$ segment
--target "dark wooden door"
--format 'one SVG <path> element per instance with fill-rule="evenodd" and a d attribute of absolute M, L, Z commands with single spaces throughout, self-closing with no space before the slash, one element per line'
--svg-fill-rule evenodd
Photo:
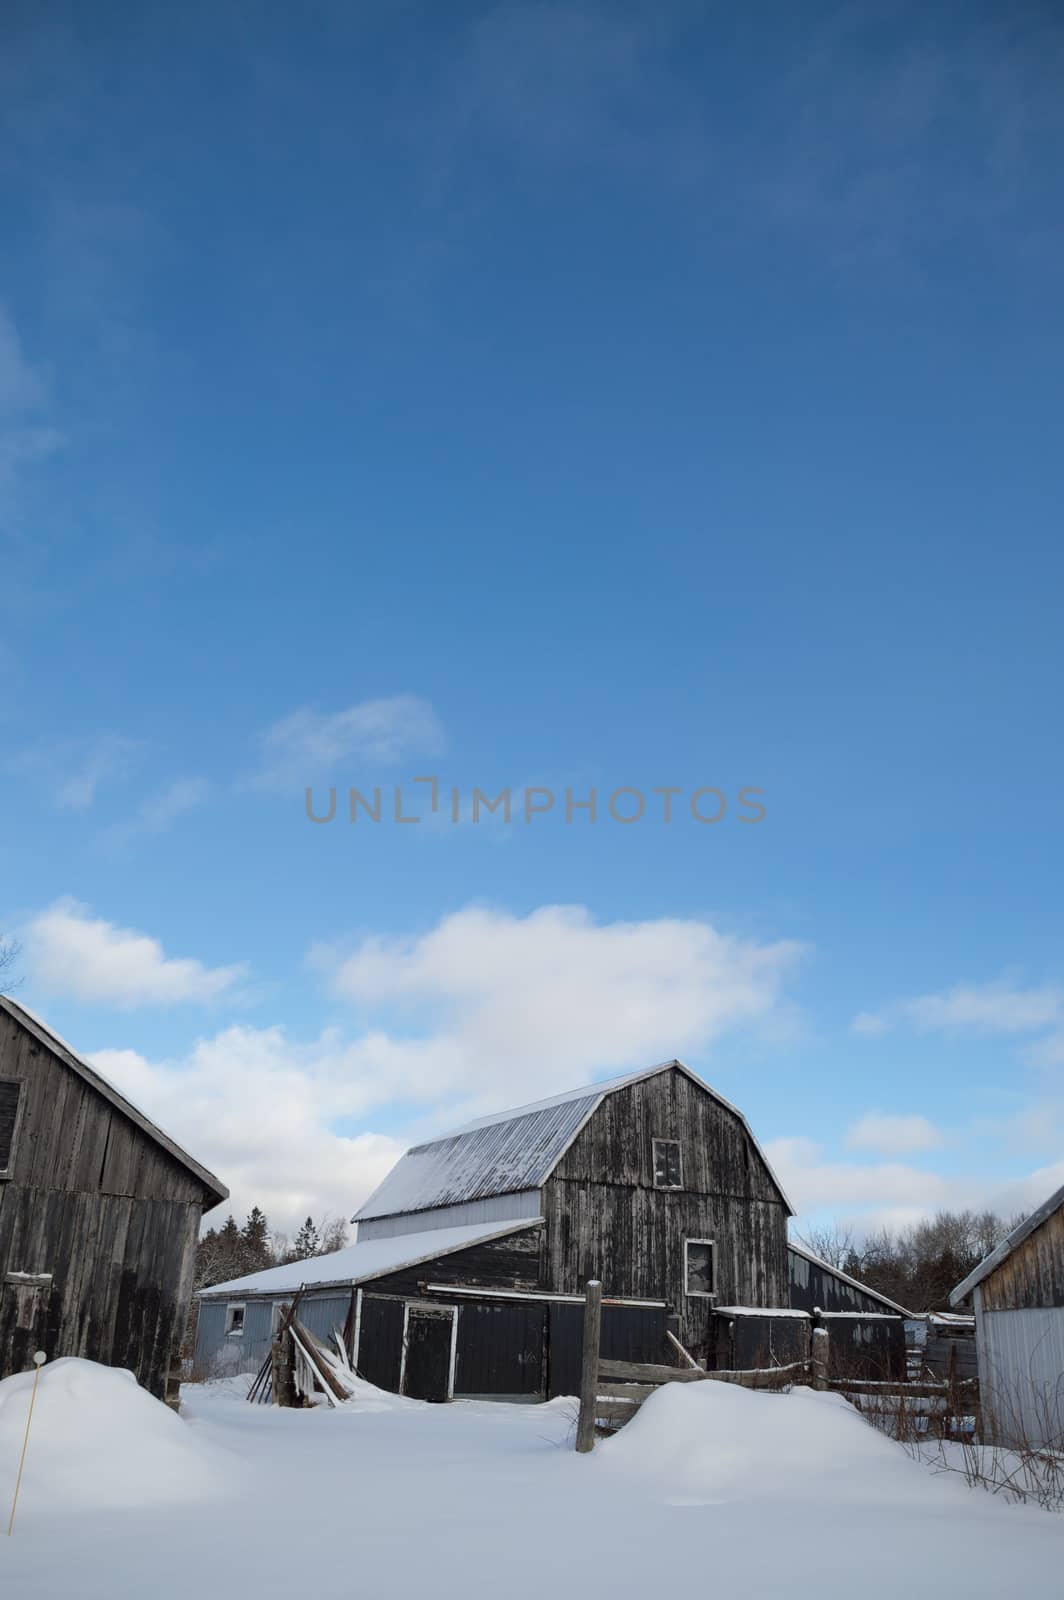
<path fill-rule="evenodd" d="M 403 1393 L 411 1397 L 441 1403 L 450 1399 L 452 1332 L 454 1311 L 452 1307 L 424 1308 L 411 1306 L 409 1310 L 403 1385 Z"/>
<path fill-rule="evenodd" d="M 391 1392 L 398 1392 L 400 1383 L 403 1307 L 401 1300 L 364 1295 L 359 1322 L 359 1342 L 356 1354 L 356 1365 L 359 1372 L 367 1381 Z"/>
<path fill-rule="evenodd" d="M 529 1302 L 508 1303 L 472 1301 L 461 1306 L 458 1330 L 456 1392 L 464 1396 L 502 1396 L 517 1399 L 533 1398 L 545 1394 L 546 1307 L 541 1303 Z"/>

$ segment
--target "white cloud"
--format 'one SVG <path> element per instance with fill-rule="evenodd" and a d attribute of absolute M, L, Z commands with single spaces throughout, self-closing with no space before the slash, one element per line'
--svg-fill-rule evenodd
<path fill-rule="evenodd" d="M 847 1131 L 846 1144 L 850 1149 L 872 1149 L 889 1155 L 936 1148 L 944 1142 L 942 1133 L 928 1118 L 918 1114 L 894 1115 L 869 1111 Z"/>
<path fill-rule="evenodd" d="M 1034 1067 L 1045 1069 L 1064 1067 L 1064 1028 L 1061 1028 L 1029 1046 L 1026 1052 L 1026 1059 Z"/>
<path fill-rule="evenodd" d="M 83 811 L 92 806 L 101 787 L 119 780 L 129 771 L 138 749 L 136 742 L 121 735 L 106 734 L 81 739 L 38 744 L 18 753 L 8 762 L 8 770 L 41 783 L 49 790 L 54 804 L 61 809 Z"/>
<path fill-rule="evenodd" d="M 41 372 L 32 366 L 25 357 L 16 327 L 4 307 L 0 305 L 0 496 L 0 515 L 7 516 L 9 494 L 21 469 L 32 462 L 44 459 L 59 449 L 63 442 L 62 433 L 45 421 L 35 419 L 35 414 L 43 413 L 47 402 L 47 387 Z"/>
<path fill-rule="evenodd" d="M 443 730 L 433 708 L 425 699 L 409 694 L 360 702 L 341 711 L 325 713 L 310 707 L 299 708 L 274 724 L 259 737 L 263 761 L 259 773 L 250 781 L 258 788 L 310 787 L 342 767 L 349 767 L 352 781 L 359 775 L 352 764 L 389 765 L 409 756 L 435 753 L 443 747 Z"/>
<path fill-rule="evenodd" d="M 26 360 L 16 327 L 6 310 L 0 305 L 0 413 L 15 413 L 40 409 L 45 405 L 46 389 L 42 376 Z"/>
<path fill-rule="evenodd" d="M 887 1019 L 881 1014 L 864 1011 L 857 1014 L 851 1022 L 851 1030 L 857 1033 L 868 1036 L 877 1036 L 887 1031 L 890 1025 Z"/>
<path fill-rule="evenodd" d="M 1064 1160 L 1015 1178 L 989 1178 L 985 1173 L 944 1175 L 899 1162 L 865 1163 L 829 1160 L 822 1145 L 806 1138 L 779 1138 L 766 1143 L 766 1153 L 802 1218 L 814 1216 L 832 1217 L 863 1232 L 883 1226 L 900 1227 L 945 1209 L 990 1209 L 1006 1219 L 1029 1212 L 1064 1183 Z"/>
<path fill-rule="evenodd" d="M 335 994 L 357 1003 L 365 1015 L 401 1016 L 406 1026 L 425 1024 L 429 1036 L 416 1044 L 394 1040 L 395 1066 L 407 1076 L 408 1092 L 427 1095 L 462 1094 L 491 1107 L 559 1091 L 608 1071 L 620 1071 L 706 1048 L 728 1031 L 744 1027 L 778 1027 L 787 1012 L 781 993 L 802 952 L 792 941 L 761 944 L 720 933 L 707 923 L 673 919 L 600 925 L 580 906 L 547 906 L 525 917 L 474 906 L 444 918 L 431 932 L 405 939 L 365 939 L 352 955 L 318 947 L 312 961 L 329 973 Z"/>
<path fill-rule="evenodd" d="M 154 836 L 166 831 L 176 820 L 205 803 L 210 793 L 210 781 L 201 777 L 175 779 L 150 796 L 142 803 L 129 821 L 114 825 L 105 831 L 104 837 L 112 843 L 119 844 L 137 836 Z"/>
<path fill-rule="evenodd" d="M 474 907 L 443 919 L 431 932 L 405 940 L 366 939 L 352 955 L 318 950 L 314 959 L 330 973 L 335 990 L 359 1006 L 359 1025 L 352 1033 L 330 1028 L 308 1045 L 294 1041 L 280 1028 L 228 1027 L 178 1060 L 153 1062 L 132 1051 L 101 1051 L 93 1057 L 102 1070 L 231 1186 L 236 1213 L 261 1204 L 275 1225 L 291 1230 L 308 1212 L 350 1215 L 410 1143 L 474 1113 L 573 1087 L 612 1070 L 643 1066 L 684 1050 L 703 1050 L 729 1029 L 770 1025 L 781 1008 L 780 989 L 799 957 L 799 947 L 784 943 L 759 945 L 720 934 L 704 923 L 668 921 L 599 926 L 580 908 L 549 907 L 522 918 Z M 403 1133 L 373 1131 L 373 1119 L 405 1119 Z"/>
<path fill-rule="evenodd" d="M 907 1025 L 925 1033 L 936 1032 L 951 1034 L 1020 1035 L 1053 1028 L 1055 1032 L 1027 1047 L 1026 1058 L 1034 1066 L 1056 1066 L 1064 1062 L 1064 987 L 1053 982 L 1027 987 L 1003 979 L 987 984 L 957 984 L 947 989 L 903 1000 L 876 1012 L 862 1011 L 851 1020 L 851 1031 L 866 1036 L 877 1036 L 898 1025 Z"/>
<path fill-rule="evenodd" d="M 242 964 L 211 968 L 194 959 L 167 957 L 160 943 L 148 935 L 91 916 L 87 908 L 72 899 L 62 899 L 34 917 L 22 931 L 24 960 L 31 980 L 43 990 L 95 1003 L 109 1003 L 124 1009 L 147 1005 L 168 1005 L 187 1001 L 210 1002 L 229 995 L 247 970 Z"/>
<path fill-rule="evenodd" d="M 985 1032 L 1006 1034 L 1033 1031 L 1049 1026 L 1064 1016 L 1064 989 L 1054 983 L 1025 989 L 1001 980 L 987 985 L 957 985 L 946 991 L 921 996 L 904 1003 L 901 1009 L 911 1021 L 924 1030 L 970 1029 Z"/>
<path fill-rule="evenodd" d="M 275 1228 L 291 1233 L 308 1214 L 347 1218 L 378 1183 L 406 1147 L 406 1142 L 371 1130 L 350 1135 L 334 1130 L 335 1122 L 363 1111 L 373 1097 L 373 1049 L 362 1044 L 346 1048 L 329 1032 L 310 1045 L 297 1044 L 279 1027 L 258 1029 L 234 1025 L 203 1041 L 178 1060 L 151 1061 L 132 1049 L 105 1049 L 92 1053 L 93 1064 L 230 1188 L 231 1200 L 212 1220 L 216 1223 L 230 1207 L 241 1218 L 257 1203 Z"/>

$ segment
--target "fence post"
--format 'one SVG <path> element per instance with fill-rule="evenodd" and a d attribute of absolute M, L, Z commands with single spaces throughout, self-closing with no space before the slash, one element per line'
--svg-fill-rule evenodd
<path fill-rule="evenodd" d="M 812 1329 L 812 1353 L 813 1387 L 815 1391 L 826 1391 L 829 1387 L 829 1332 L 824 1326 L 817 1326 Z"/>
<path fill-rule="evenodd" d="M 599 1370 L 602 1284 L 597 1279 L 587 1283 L 585 1296 L 580 1401 L 580 1406 L 575 1447 L 577 1452 L 586 1453 L 592 1450 L 594 1442 L 595 1422 Z"/>

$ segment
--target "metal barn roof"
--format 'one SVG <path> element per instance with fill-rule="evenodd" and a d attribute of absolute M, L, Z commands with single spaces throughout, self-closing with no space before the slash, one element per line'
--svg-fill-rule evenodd
<path fill-rule="evenodd" d="M 794 1210 L 741 1112 L 675 1059 L 633 1073 L 479 1119 L 407 1151 L 353 1218 L 354 1222 L 423 1211 L 497 1195 L 538 1188 L 545 1182 L 584 1125 L 607 1095 L 656 1074 L 677 1068 L 720 1104 L 737 1116 L 761 1156 L 791 1215 Z"/>
<path fill-rule="evenodd" d="M 1014 1228 L 999 1245 L 995 1247 L 965 1279 L 952 1290 L 949 1297 L 951 1305 L 956 1306 L 965 1300 L 975 1287 L 1000 1265 L 1012 1251 L 1026 1239 L 1064 1204 L 1064 1185 Z"/>

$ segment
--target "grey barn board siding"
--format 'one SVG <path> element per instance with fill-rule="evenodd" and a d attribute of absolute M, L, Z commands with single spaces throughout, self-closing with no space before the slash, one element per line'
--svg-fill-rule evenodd
<path fill-rule="evenodd" d="M 958 1380 L 971 1379 L 978 1377 L 978 1360 L 975 1336 L 962 1336 L 935 1335 L 928 1337 L 923 1348 L 923 1364 L 935 1377 L 946 1378 L 953 1369 Z"/>
<path fill-rule="evenodd" d="M 622 1091 L 607 1096 L 559 1162 L 542 1191 L 547 1231 L 547 1288 L 578 1293 L 591 1275 L 601 1279 L 606 1295 L 666 1300 L 680 1318 L 680 1338 L 695 1355 L 705 1354 L 710 1343 L 712 1306 L 710 1299 L 686 1294 L 684 1279 L 684 1240 L 714 1239 L 714 1289 L 719 1300 L 731 1304 L 778 1305 L 787 1304 L 786 1202 L 740 1116 L 677 1068 L 636 1081 Z M 653 1139 L 679 1139 L 682 1148 L 683 1190 L 662 1190 L 653 1186 Z"/>
<path fill-rule="evenodd" d="M 21 1084 L 17 1126 L 8 1175 L 0 1180 L 0 1377 L 26 1368 L 39 1347 L 52 1358 L 66 1354 L 131 1368 L 140 1382 L 161 1397 L 184 1319 L 203 1203 L 216 1200 L 220 1185 L 208 1194 L 199 1175 L 122 1111 L 115 1090 L 107 1097 L 69 1065 L 65 1047 L 49 1048 L 42 1025 L 27 1027 L 7 1003 L 0 1007 L 0 1081 Z M 51 1274 L 51 1282 L 31 1297 L 9 1274 Z"/>

